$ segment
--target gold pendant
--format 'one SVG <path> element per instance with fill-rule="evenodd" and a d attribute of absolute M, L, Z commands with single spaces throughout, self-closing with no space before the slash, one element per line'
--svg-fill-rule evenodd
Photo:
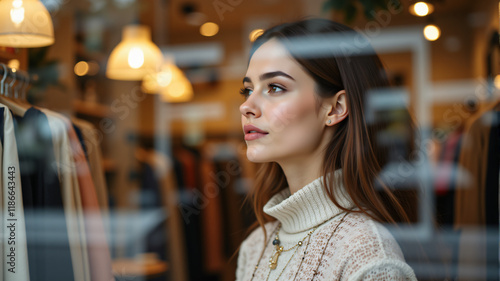
<path fill-rule="evenodd" d="M 280 255 L 283 250 L 283 247 L 277 246 L 276 247 L 276 251 L 272 257 L 270 258 L 269 263 L 269 268 L 273 270 L 277 268 L 277 262 Z"/>

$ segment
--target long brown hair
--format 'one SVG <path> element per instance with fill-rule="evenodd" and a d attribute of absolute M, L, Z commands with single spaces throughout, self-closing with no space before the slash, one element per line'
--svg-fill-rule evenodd
<path fill-rule="evenodd" d="M 376 135 L 383 129 L 380 125 L 367 124 L 365 106 L 370 90 L 388 87 L 389 83 L 380 60 L 365 37 L 344 25 L 324 19 L 309 19 L 278 25 L 265 31 L 254 43 L 251 50 L 250 58 L 259 47 L 270 39 L 276 39 L 285 46 L 291 55 L 316 82 L 316 92 L 318 100 L 335 95 L 340 90 L 345 89 L 349 116 L 335 126 L 335 132 L 326 149 L 323 161 L 322 175 L 329 175 L 338 169 L 342 169 L 342 178 L 345 189 L 358 210 L 352 212 L 363 213 L 378 221 L 393 223 L 397 221 L 408 222 L 409 218 L 401 204 L 386 183 L 380 179 L 379 174 L 387 159 L 387 151 L 377 147 Z M 271 197 L 287 187 L 287 182 L 281 167 L 276 163 L 263 163 L 257 173 L 253 188 L 249 195 L 252 202 L 257 221 L 254 227 L 260 225 L 265 231 L 264 224 L 275 219 L 263 213 L 263 207 Z M 349 211 L 339 204 L 334 195 L 334 184 L 325 176 L 324 183 L 327 193 L 334 204 L 345 211 Z"/>

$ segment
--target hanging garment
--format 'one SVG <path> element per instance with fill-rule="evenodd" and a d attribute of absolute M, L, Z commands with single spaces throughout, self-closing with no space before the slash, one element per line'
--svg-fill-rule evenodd
<path fill-rule="evenodd" d="M 199 190 L 194 187 L 187 187 L 186 177 L 184 175 L 192 173 L 187 170 L 195 166 L 185 166 L 183 161 L 178 159 L 187 156 L 185 154 L 174 155 L 173 160 L 178 189 L 179 199 L 179 209 L 183 218 L 185 238 L 185 246 L 187 253 L 187 263 L 189 275 L 189 279 L 194 280 L 201 280 L 206 279 L 203 270 L 203 253 L 201 221 L 201 213 L 200 211 L 205 201 L 200 195 Z"/>
<path fill-rule="evenodd" d="M 499 103 L 497 102 L 470 120 L 465 129 L 459 160 L 459 165 L 466 173 L 458 174 L 456 180 L 454 228 L 460 231 L 460 237 L 458 253 L 457 280 L 498 280 L 498 270 L 488 270 L 490 259 L 493 252 L 491 247 L 495 247 L 494 251 L 498 252 L 498 238 L 496 246 L 488 244 L 488 238 L 491 234 L 487 228 L 490 214 L 486 211 L 493 209 L 498 210 L 498 183 L 495 187 L 496 192 L 491 192 L 491 187 L 488 187 L 488 166 L 490 149 L 495 148 L 490 142 L 490 134 L 497 132 L 497 108 Z M 490 197 L 495 197 L 493 203 Z M 495 228 L 498 233 L 498 227 Z"/>
<path fill-rule="evenodd" d="M 3 155 L 4 130 L 4 112 L 5 108 L 1 107 L 0 108 L 0 156 Z M 0 240 L 0 276 L 2 276 L 3 278 L 4 266 L 4 253 L 3 240 L 4 239 Z M 2 184 L 0 184 L 0 209 L 3 213 L 4 207 L 3 200 L 3 182 L 0 175 L 0 180 Z M 2 218 L 0 221 L 0 228 L 3 229 L 4 227 L 3 220 L 3 216 L 0 216 Z M 0 163 L 0 171 L 3 171 L 3 165 L 1 160 Z"/>
<path fill-rule="evenodd" d="M 201 190 L 207 200 L 206 206 L 201 213 L 202 217 L 203 237 L 204 268 L 209 273 L 219 273 L 223 271 L 227 263 L 227 262 L 224 252 L 223 218 L 221 198 L 221 187 L 217 182 L 217 178 L 215 168 L 212 161 L 209 159 L 203 159 L 201 166 L 201 177 L 203 180 L 203 186 Z"/>
<path fill-rule="evenodd" d="M 80 129 L 84 144 L 86 149 L 85 152 L 89 162 L 90 170 L 95 187 L 100 207 L 103 214 L 107 214 L 109 207 L 109 200 L 108 189 L 106 183 L 104 169 L 102 164 L 103 158 L 101 148 L 100 146 L 101 142 L 96 134 L 100 133 L 92 124 L 84 120 L 73 118 L 72 119 L 73 124 Z"/>
<path fill-rule="evenodd" d="M 103 166 L 103 158 L 101 148 L 101 138 L 99 138 L 100 131 L 99 131 L 90 123 L 84 120 L 72 118 L 73 125 L 80 130 L 83 141 L 79 140 L 85 145 L 82 145 L 88 161 L 92 178 L 95 188 L 97 197 L 103 220 L 106 233 L 110 234 L 111 232 L 110 226 L 109 203 L 108 187 L 106 183 L 104 167 Z M 110 240 L 108 240 L 109 244 Z"/>
<path fill-rule="evenodd" d="M 89 267 L 92 281 L 107 281 L 114 280 L 111 263 L 111 258 L 103 221 L 100 211 L 95 188 L 91 177 L 90 170 L 83 151 L 76 134 L 71 124 L 68 119 L 61 115 L 56 113 L 51 113 L 55 116 L 62 120 L 65 126 L 70 142 L 70 152 L 74 161 L 77 181 L 78 191 L 79 192 L 83 209 L 84 227 L 87 240 L 86 240 L 88 255 Z"/>
<path fill-rule="evenodd" d="M 53 138 L 54 152 L 61 188 L 63 198 L 63 202 L 68 228 L 68 234 L 70 241 L 70 247 L 75 281 L 90 281 L 90 273 L 86 234 L 85 231 L 83 210 L 76 170 L 66 126 L 60 115 L 46 109 L 42 109 L 42 112 L 46 114 Z"/>
<path fill-rule="evenodd" d="M 29 265 L 31 281 L 74 280 L 67 226 L 64 211 L 60 184 L 55 163 L 54 149 L 50 129 L 47 118 L 42 112 L 34 108 L 29 108 L 22 117 L 14 116 L 14 124 L 19 157 L 24 209 L 25 210 Z M 53 264 L 58 264 L 59 269 L 55 270 Z"/>
<path fill-rule="evenodd" d="M 434 181 L 436 201 L 436 213 L 438 217 L 436 219 L 439 225 L 453 226 L 454 221 L 455 187 L 456 183 L 455 182 L 457 174 L 457 166 L 459 158 L 461 142 L 463 131 L 461 130 L 457 130 L 451 133 L 450 133 L 447 139 L 444 143 L 442 149 L 439 159 L 439 164 L 441 167 Z"/>
<path fill-rule="evenodd" d="M 25 224 L 25 219 L 23 207 L 22 196 L 21 177 L 12 115 L 7 107 L 0 103 L 1 114 L 3 115 L 3 137 L 0 141 L 3 148 L 1 158 L 1 175 L 3 204 L 2 216 L 3 250 L 2 255 L 4 259 L 3 264 L 3 281 L 30 281 L 27 248 L 27 242 Z"/>
<path fill-rule="evenodd" d="M 185 246 L 185 234 L 183 230 L 183 226 L 182 217 L 179 211 L 178 198 L 178 186 L 173 169 L 171 159 L 166 158 L 164 154 L 157 153 L 156 161 L 163 164 L 158 166 L 166 167 L 158 174 L 160 175 L 163 203 L 166 207 L 169 217 L 167 221 L 168 234 L 169 236 L 168 243 L 169 255 L 171 267 L 170 275 L 172 280 L 185 281 L 189 279 L 187 260 L 187 252 Z"/>

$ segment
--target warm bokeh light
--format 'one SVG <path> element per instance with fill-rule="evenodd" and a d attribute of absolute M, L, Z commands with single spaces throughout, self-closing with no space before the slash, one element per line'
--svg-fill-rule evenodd
<path fill-rule="evenodd" d="M 88 63 L 84 61 L 79 61 L 74 67 L 74 71 L 77 76 L 83 76 L 87 75 L 88 71 L 89 71 L 89 67 Z"/>
<path fill-rule="evenodd" d="M 497 74 L 494 80 L 494 84 L 497 89 L 500 89 L 500 73 L 498 76 Z"/>
<path fill-rule="evenodd" d="M 12 69 L 13 71 L 19 69 L 20 65 L 20 61 L 16 59 L 13 59 L 8 61 L 8 67 Z"/>
<path fill-rule="evenodd" d="M 423 31 L 425 38 L 430 41 L 434 41 L 438 39 L 440 37 L 441 33 L 440 29 L 436 25 L 430 24 L 426 26 Z"/>
<path fill-rule="evenodd" d="M 140 68 L 144 63 L 144 55 L 143 51 L 139 48 L 138 47 L 134 47 L 129 51 L 128 58 L 128 63 L 131 68 L 136 69 Z"/>
<path fill-rule="evenodd" d="M 170 94 L 172 97 L 177 98 L 183 95 L 183 94 L 187 89 L 187 87 L 185 83 L 182 83 L 185 81 L 180 80 L 182 81 L 175 81 L 175 82 L 171 84 L 171 88 L 169 90 Z"/>
<path fill-rule="evenodd" d="M 160 92 L 161 99 L 162 101 L 171 103 L 186 102 L 193 98 L 193 89 L 191 83 L 185 76 L 181 76 L 176 79 L 172 81 L 168 87 L 163 88 Z"/>
<path fill-rule="evenodd" d="M 164 88 L 169 86 L 173 80 L 179 79 L 179 77 L 183 77 L 184 75 L 180 69 L 171 61 L 167 61 L 167 62 L 163 64 L 160 71 L 154 74 L 150 74 L 145 76 L 142 83 L 143 91 L 147 93 L 155 94 L 160 92 Z"/>
<path fill-rule="evenodd" d="M 151 36 L 150 27 L 143 25 L 129 25 L 124 27 L 122 36 L 122 40 L 113 50 L 110 55 L 106 68 L 106 76 L 111 79 L 129 81 L 138 81 L 143 80 L 145 76 L 159 71 L 163 60 L 163 56 L 160 49 L 151 40 Z"/>
<path fill-rule="evenodd" d="M 24 21 L 25 15 L 25 10 L 23 6 L 23 1 L 21 0 L 14 0 L 12 3 L 12 9 L 10 10 L 10 14 L 11 20 L 15 25 L 19 25 L 20 24 Z"/>
<path fill-rule="evenodd" d="M 157 82 L 159 87 L 164 87 L 168 86 L 171 82 L 172 80 L 172 76 L 173 76 L 171 71 L 162 71 L 157 74 Z"/>
<path fill-rule="evenodd" d="M 205 22 L 200 28 L 200 33 L 204 36 L 209 37 L 213 36 L 217 34 L 219 30 L 219 26 L 215 23 L 211 22 Z"/>
<path fill-rule="evenodd" d="M 418 2 L 410 6 L 410 11 L 412 15 L 423 17 L 428 15 L 432 13 L 434 9 L 433 5 L 429 3 L 423 2 Z"/>
<path fill-rule="evenodd" d="M 186 102 L 189 101 L 193 98 L 193 88 L 190 82 L 182 71 L 177 67 L 172 59 L 168 59 L 161 67 L 161 71 L 155 74 L 146 75 L 142 83 L 142 89 L 145 93 L 156 94 L 160 94 L 162 101 L 172 103 Z"/>
<path fill-rule="evenodd" d="M 264 30 L 262 29 L 256 29 L 252 31 L 251 31 L 249 35 L 249 40 L 252 42 L 254 42 L 259 36 L 263 34 Z"/>
<path fill-rule="evenodd" d="M 0 46 L 20 48 L 30 48 L 47 46 L 54 44 L 53 26 L 51 16 L 48 11 L 40 0 L 0 0 Z"/>
<path fill-rule="evenodd" d="M 428 5 L 426 3 L 422 2 L 419 2 L 414 5 L 414 9 L 415 13 L 419 16 L 424 16 L 428 15 L 429 11 Z"/>

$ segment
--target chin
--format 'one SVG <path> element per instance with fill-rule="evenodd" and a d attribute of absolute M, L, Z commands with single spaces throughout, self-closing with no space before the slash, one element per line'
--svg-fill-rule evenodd
<path fill-rule="evenodd" d="M 269 160 L 264 157 L 263 156 L 261 152 L 263 152 L 253 147 L 248 147 L 247 150 L 246 154 L 249 161 L 255 163 L 262 163 L 269 162 Z"/>

